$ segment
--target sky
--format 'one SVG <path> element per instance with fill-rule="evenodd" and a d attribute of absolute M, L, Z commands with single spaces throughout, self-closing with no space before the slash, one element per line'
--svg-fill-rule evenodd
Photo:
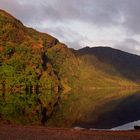
<path fill-rule="evenodd" d="M 68 47 L 78 49 L 87 46 L 93 47 L 96 46 L 109 46 L 115 48 L 120 49 L 124 51 L 140 55 L 140 15 L 139 17 L 140 11 L 140 0 L 0 0 L 0 8 L 9 12 L 14 16 L 23 22 L 24 25 L 34 28 L 42 32 L 45 32 L 51 34 L 62 42 L 68 45 Z"/>

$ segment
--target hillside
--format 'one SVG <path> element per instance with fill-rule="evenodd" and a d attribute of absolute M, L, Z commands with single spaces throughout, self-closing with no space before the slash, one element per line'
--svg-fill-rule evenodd
<path fill-rule="evenodd" d="M 112 66 L 116 71 L 119 74 L 128 79 L 135 81 L 139 81 L 140 79 L 140 56 L 131 54 L 126 52 L 108 47 L 97 47 L 89 48 L 91 47 L 86 47 L 79 50 L 78 51 L 79 54 L 83 56 L 88 55 L 89 59 L 92 60 L 93 56 L 97 58 L 99 62 L 107 65 L 110 70 Z M 110 74 L 110 73 L 111 72 L 106 69 L 104 69 L 104 70 Z M 94 63 L 93 64 L 94 66 Z"/>
<path fill-rule="evenodd" d="M 94 98 L 96 94 L 95 95 L 88 93 L 85 95 L 82 90 L 89 89 L 87 90 L 102 88 L 119 88 L 125 87 L 129 88 L 137 86 L 140 79 L 140 56 L 130 54 L 110 48 L 104 48 L 100 47 L 94 48 L 84 48 L 77 51 L 69 48 L 54 37 L 46 33 L 41 33 L 31 28 L 26 27 L 18 20 L 8 13 L 0 9 L 0 90 L 1 94 L 0 99 L 1 102 L 0 107 L 0 121 L 12 123 L 35 124 L 46 124 L 52 117 L 55 113 L 60 104 L 64 101 L 63 94 L 67 96 L 68 91 L 73 90 L 77 90 L 79 94 L 72 95 L 72 99 L 68 100 L 68 106 L 73 107 L 71 104 L 73 97 L 76 101 L 77 95 L 81 103 L 79 108 L 85 107 L 85 110 L 89 109 L 82 104 L 86 96 L 90 99 Z M 69 127 L 77 118 L 70 116 L 72 120 L 69 121 Z M 93 102 L 86 101 L 85 104 L 91 107 Z M 106 99 L 104 94 L 98 99 Z M 70 115 L 65 105 L 66 112 L 67 112 L 66 116 Z M 49 124 L 54 125 L 52 122 L 51 119 Z M 64 120 L 63 124 L 69 120 Z M 58 118 L 62 120 L 65 118 Z"/>
<path fill-rule="evenodd" d="M 128 85 L 133 86 L 135 82 L 136 83 L 138 84 L 140 80 L 140 56 L 135 55 L 124 52 L 120 50 L 118 50 L 108 47 L 86 47 L 73 52 L 76 53 L 74 54 L 78 57 L 80 64 L 80 66 L 81 78 L 85 78 L 81 81 L 86 81 L 87 85 L 91 87 L 111 87 L 130 86 Z"/>
<path fill-rule="evenodd" d="M 61 80 L 63 76 L 61 71 L 64 69 L 60 67 L 60 66 L 67 57 L 71 57 L 72 55 L 70 51 L 65 45 L 61 43 L 55 38 L 47 34 L 43 33 L 41 33 L 33 29 L 25 27 L 21 22 L 10 15 L 4 11 L 0 10 L 0 52 L 1 50 L 0 59 L 0 73 L 1 77 L 0 82 L 2 83 L 1 88 L 5 88 L 9 90 L 18 89 L 20 86 L 19 90 L 24 89 L 32 90 L 40 87 L 49 89 L 52 88 L 56 90 L 58 90 L 61 86 L 62 88 Z M 64 71 L 63 74 L 64 76 Z"/>
<path fill-rule="evenodd" d="M 60 90 L 70 89 L 67 83 L 68 83 L 67 78 L 65 78 L 65 67 L 62 67 L 63 63 L 67 61 L 66 59 L 69 58 L 69 63 L 72 63 L 70 58 L 74 56 L 69 49 L 65 45 L 61 43 L 55 38 L 45 33 L 41 33 L 33 29 L 25 27 L 21 22 L 6 12 L 0 9 L 0 99 L 1 103 L 0 108 L 0 120 L 3 121 L 9 120 L 10 122 L 19 121 L 23 123 L 29 123 L 44 124 L 45 120 L 50 116 L 53 111 L 54 107 L 58 104 L 60 96 Z M 40 94 L 40 91 L 46 91 L 44 92 Z"/>

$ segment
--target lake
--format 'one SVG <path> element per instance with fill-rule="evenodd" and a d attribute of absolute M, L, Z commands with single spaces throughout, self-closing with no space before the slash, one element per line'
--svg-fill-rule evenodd
<path fill-rule="evenodd" d="M 73 90 L 66 93 L 53 93 L 50 91 L 42 91 L 37 94 L 31 94 L 23 92 L 19 93 L 10 93 L 0 94 L 0 121 L 4 123 L 23 124 L 29 124 L 53 126 L 64 127 L 75 127 L 75 126 L 87 128 L 104 129 L 110 129 L 131 122 L 135 121 L 140 120 L 140 91 L 135 90 L 117 89 L 104 89 L 88 90 L 84 90 L 78 89 L 80 90 Z"/>
<path fill-rule="evenodd" d="M 89 128 L 105 129 L 109 129 L 115 127 L 125 124 L 129 123 L 130 122 L 136 121 L 140 119 L 140 92 L 138 91 L 133 93 L 125 93 L 128 95 L 122 95 L 122 98 L 120 95 L 120 98 L 116 97 L 114 99 L 106 101 L 106 103 L 104 103 L 96 109 L 90 114 L 90 118 L 88 122 L 84 122 L 84 121 L 79 123 L 78 126 Z M 97 114 L 97 117 L 95 118 L 94 119 L 94 114 Z M 93 115 L 93 120 L 92 118 Z M 136 126 L 136 123 L 135 124 Z"/>

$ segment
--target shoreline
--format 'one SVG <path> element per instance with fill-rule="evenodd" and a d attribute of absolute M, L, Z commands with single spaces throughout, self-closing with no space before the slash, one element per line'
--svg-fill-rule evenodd
<path fill-rule="evenodd" d="M 60 140 L 58 139 L 65 140 L 80 140 L 95 140 L 117 140 L 136 140 L 140 139 L 140 131 L 137 130 L 119 131 L 112 130 L 114 131 L 108 130 L 94 130 L 82 129 L 66 128 L 62 128 L 38 126 L 28 126 L 10 125 L 0 124 L 0 140 L 6 140 L 4 139 L 15 140 L 21 140 L 25 139 L 32 140 Z"/>

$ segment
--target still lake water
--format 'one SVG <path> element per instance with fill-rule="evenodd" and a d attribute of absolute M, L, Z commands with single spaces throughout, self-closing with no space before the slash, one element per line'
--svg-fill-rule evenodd
<path fill-rule="evenodd" d="M 76 126 L 84 128 L 106 129 L 110 129 L 127 123 L 135 121 L 140 120 L 140 91 L 134 90 L 118 90 L 110 89 L 112 90 L 106 89 L 107 90 L 101 89 L 103 90 L 94 90 L 79 92 L 75 91 L 75 92 L 69 94 L 69 98 L 65 98 L 64 106 L 68 106 L 62 111 L 69 115 L 63 118 L 67 118 L 67 120 L 74 120 L 73 123 L 73 127 L 77 127 Z"/>
<path fill-rule="evenodd" d="M 127 123 L 135 121 L 140 120 L 140 92 L 136 92 L 132 94 L 127 94 L 129 95 L 118 99 L 114 99 L 107 102 L 101 106 L 96 109 L 98 110 L 93 111 L 93 117 L 95 112 L 96 115 L 96 111 L 98 115 L 96 119 L 92 121 L 92 120 L 86 123 L 83 122 L 82 127 L 92 128 L 103 129 L 108 129 L 116 127 L 122 125 L 127 124 Z"/>
<path fill-rule="evenodd" d="M 73 127 L 75 126 L 87 128 L 108 129 L 116 127 L 127 123 L 135 121 L 140 120 L 140 91 L 132 90 L 105 90 L 95 90 L 73 91 L 68 92 L 70 93 L 61 94 L 61 100 L 58 104 L 58 95 L 46 92 L 41 92 L 37 95 L 34 94 L 32 95 L 25 93 L 9 93 L 4 96 L 0 93 L 0 121 L 5 122 L 19 123 L 22 122 L 22 124 L 40 124 L 42 117 L 43 113 L 43 107 L 46 106 L 48 110 L 47 109 L 48 116 L 45 116 L 50 119 L 47 123 L 50 125 L 68 127 Z M 55 101 L 55 104 L 52 103 Z M 53 109 L 55 110 L 53 113 Z"/>

